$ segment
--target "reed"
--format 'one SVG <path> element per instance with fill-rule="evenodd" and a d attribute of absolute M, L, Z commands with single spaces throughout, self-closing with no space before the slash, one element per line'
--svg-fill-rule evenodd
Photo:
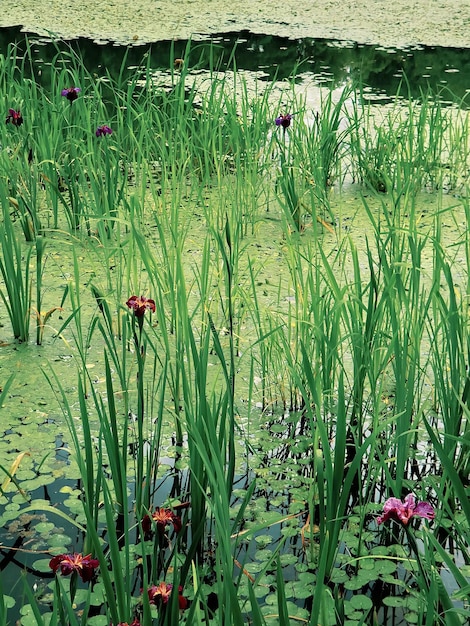
<path fill-rule="evenodd" d="M 395 192 L 399 194 L 415 196 L 419 191 L 425 188 L 439 189 L 443 186 L 456 185 L 448 177 L 448 159 L 452 159 L 457 147 L 452 138 L 455 123 L 452 111 L 444 111 L 438 98 L 428 92 L 423 92 L 418 102 L 408 98 L 404 107 L 399 99 L 393 107 L 385 109 L 385 114 L 371 110 L 369 106 L 361 107 L 357 100 L 352 108 L 348 109 L 351 131 L 351 161 L 353 176 L 361 181 L 377 192 Z"/>
<path fill-rule="evenodd" d="M 3 285 L 0 291 L 0 295 L 5 306 L 12 328 L 14 337 L 20 342 L 27 342 L 29 339 L 31 310 L 32 280 L 30 272 L 30 262 L 33 249 L 28 243 L 25 251 L 15 231 L 14 225 L 9 213 L 9 204 L 6 198 L 2 196 L 3 222 L 0 226 L 0 244 L 2 255 L 0 259 L 0 270 L 3 280 Z"/>

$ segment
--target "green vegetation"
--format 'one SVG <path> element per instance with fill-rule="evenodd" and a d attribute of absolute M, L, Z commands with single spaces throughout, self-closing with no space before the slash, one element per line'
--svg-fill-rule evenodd
<path fill-rule="evenodd" d="M 322 89 L 318 110 L 311 111 L 292 81 L 281 94 L 276 83 L 253 87 L 240 73 L 197 72 L 187 59 L 169 59 L 169 72 L 155 72 L 145 61 L 128 81 L 123 68 L 117 77 L 89 73 L 77 54 L 58 52 L 45 85 L 34 74 L 34 67 L 12 51 L 0 61 L 0 77 L 7 123 L 0 126 L 0 293 L 2 300 L 0 490 L 0 570 L 22 569 L 10 586 L 0 579 L 0 625 L 78 626 L 198 624 L 231 625 L 466 624 L 470 615 L 470 402 L 468 308 L 470 281 L 468 113 L 422 95 L 420 101 L 398 99 L 384 110 L 362 105 L 359 87 L 347 85 L 339 92 Z M 36 344 L 30 341 L 29 324 L 36 319 Z M 23 392 L 35 398 L 24 415 Z"/>

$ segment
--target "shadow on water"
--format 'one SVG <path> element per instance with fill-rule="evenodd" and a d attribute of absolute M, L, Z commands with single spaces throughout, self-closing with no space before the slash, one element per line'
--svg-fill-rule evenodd
<path fill-rule="evenodd" d="M 454 102 L 468 107 L 468 85 L 470 81 L 470 56 L 468 50 L 449 47 L 420 47 L 405 49 L 390 49 L 345 41 L 306 38 L 297 40 L 267 35 L 259 35 L 244 31 L 214 35 L 192 42 L 189 48 L 187 40 L 162 41 L 140 46 L 120 46 L 110 43 L 102 45 L 85 38 L 76 39 L 69 42 L 52 42 L 35 34 L 28 35 L 34 55 L 45 85 L 48 77 L 48 67 L 60 49 L 70 46 L 80 54 L 88 71 L 100 75 L 105 68 L 111 76 L 118 76 L 127 53 L 127 67 L 134 67 L 150 54 L 150 66 L 155 69 L 168 69 L 170 59 L 189 55 L 189 64 L 204 70 L 213 67 L 222 70 L 233 67 L 233 57 L 238 69 L 260 73 L 267 80 L 283 80 L 295 74 L 300 83 L 304 75 L 315 76 L 317 81 L 334 87 L 342 85 L 351 80 L 359 81 L 364 86 L 367 99 L 372 102 L 385 102 L 398 94 L 406 76 L 404 96 L 416 98 L 429 89 L 440 96 L 444 102 Z M 6 55 L 9 44 L 16 44 L 20 52 L 25 49 L 25 34 L 20 27 L 0 28 L 0 54 Z"/>

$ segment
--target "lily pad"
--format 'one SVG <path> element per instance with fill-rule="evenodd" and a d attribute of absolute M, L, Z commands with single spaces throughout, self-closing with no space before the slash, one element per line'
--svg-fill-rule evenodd
<path fill-rule="evenodd" d="M 363 594 L 352 595 L 350 602 L 351 606 L 356 610 L 368 611 L 372 608 L 373 604 L 371 598 Z"/>
<path fill-rule="evenodd" d="M 67 552 L 68 548 L 73 540 L 70 537 L 64 534 L 60 533 L 53 533 L 50 537 L 48 541 L 50 547 L 55 549 L 59 549 L 64 552 Z"/>
<path fill-rule="evenodd" d="M 52 571 L 49 565 L 49 564 L 51 557 L 47 558 L 42 558 L 35 561 L 34 560 L 33 566 L 36 571 L 40 572 L 49 573 Z M 62 553 L 58 551 L 55 553 L 60 554 Z"/>
<path fill-rule="evenodd" d="M 264 550 L 259 550 L 255 553 L 254 557 L 257 561 L 261 562 L 265 562 L 272 558 L 273 554 L 273 551 L 268 549 L 262 549 Z"/>
<path fill-rule="evenodd" d="M 403 607 L 405 604 L 405 599 L 401 597 L 396 597 L 390 596 L 388 597 L 384 597 L 382 601 L 385 606 L 394 607 Z"/>
<path fill-rule="evenodd" d="M 37 620 L 35 616 L 34 612 L 30 604 L 27 604 L 22 607 L 20 611 L 21 615 L 20 620 L 21 626 L 37 626 Z M 43 626 L 49 626 L 52 617 L 52 613 L 46 613 L 41 615 Z"/>
<path fill-rule="evenodd" d="M 259 535 L 254 538 L 256 542 L 260 548 L 268 545 L 274 541 L 273 536 L 266 534 L 262 534 L 264 535 Z"/>
<path fill-rule="evenodd" d="M 55 527 L 53 523 L 49 522 L 41 522 L 35 525 L 35 531 L 41 534 L 50 534 L 52 530 L 53 531 Z"/>
<path fill-rule="evenodd" d="M 298 558 L 295 554 L 291 554 L 285 553 L 280 556 L 280 562 L 282 566 L 290 565 L 294 565 L 297 562 Z"/>
<path fill-rule="evenodd" d="M 87 619 L 87 625 L 90 626 L 109 626 L 109 620 L 106 615 L 98 615 Z"/>
<path fill-rule="evenodd" d="M 341 584 L 346 582 L 349 578 L 349 577 L 346 571 L 342 569 L 336 568 L 335 568 L 332 573 L 330 577 L 330 579 L 332 583 Z"/>
<path fill-rule="evenodd" d="M 396 562 L 384 559 L 379 560 L 375 561 L 374 569 L 376 574 L 380 576 L 386 574 L 390 574 L 396 571 L 397 567 Z"/>
<path fill-rule="evenodd" d="M 7 595 L 3 595 L 3 600 L 6 608 L 12 608 L 15 604 L 15 599 L 12 597 Z"/>

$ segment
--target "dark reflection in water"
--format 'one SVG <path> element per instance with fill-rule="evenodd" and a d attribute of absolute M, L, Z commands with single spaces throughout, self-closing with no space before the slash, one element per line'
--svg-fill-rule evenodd
<path fill-rule="evenodd" d="M 461 103 L 463 98 L 467 99 L 470 82 L 470 49 L 431 47 L 391 50 L 363 44 L 310 38 L 296 40 L 266 35 L 257 35 L 247 32 L 239 32 L 211 36 L 203 40 L 193 41 L 190 46 L 183 40 L 157 42 L 149 45 L 127 47 L 110 44 L 100 45 L 82 37 L 67 43 L 51 43 L 35 35 L 29 35 L 36 63 L 40 66 L 44 85 L 48 75 L 48 67 L 61 47 L 69 46 L 80 53 L 89 72 L 101 75 L 105 69 L 113 76 L 117 76 L 127 53 L 126 66 L 135 66 L 149 58 L 151 67 L 157 69 L 168 68 L 172 59 L 189 55 L 189 65 L 202 69 L 212 67 L 223 70 L 232 67 L 235 58 L 237 68 L 252 71 L 263 71 L 267 80 L 288 78 L 295 73 L 300 83 L 305 72 L 313 73 L 319 81 L 335 88 L 352 79 L 360 81 L 365 88 L 368 99 L 372 101 L 385 101 L 398 94 L 416 98 L 429 88 L 444 101 Z M 25 36 L 20 27 L 0 28 L 0 54 L 7 55 L 9 44 L 16 43 L 20 51 L 25 49 Z M 402 80 L 406 76 L 406 87 Z"/>

